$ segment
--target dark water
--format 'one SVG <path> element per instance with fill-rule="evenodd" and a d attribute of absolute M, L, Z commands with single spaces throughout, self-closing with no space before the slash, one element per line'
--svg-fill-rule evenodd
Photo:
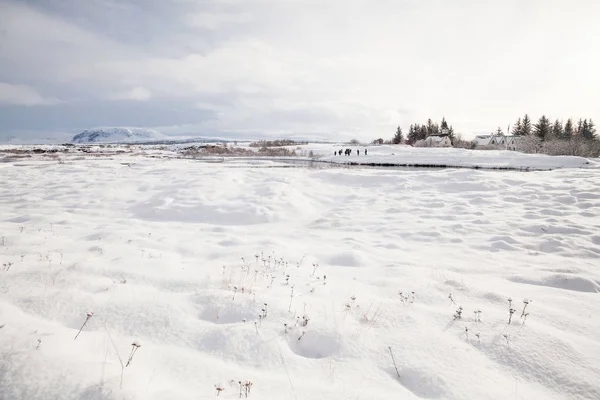
<path fill-rule="evenodd" d="M 247 158 L 224 158 L 220 159 L 195 159 L 192 161 L 207 164 L 217 164 L 222 167 L 231 168 L 255 168 L 259 169 L 268 168 L 276 168 L 280 169 L 291 168 L 318 169 L 368 169 L 421 170 L 425 169 L 434 170 L 438 170 L 445 169 L 445 167 L 435 166 L 416 166 L 361 164 L 350 164 L 335 163 L 327 161 L 299 159 L 277 159 L 271 158 L 267 159 Z"/>

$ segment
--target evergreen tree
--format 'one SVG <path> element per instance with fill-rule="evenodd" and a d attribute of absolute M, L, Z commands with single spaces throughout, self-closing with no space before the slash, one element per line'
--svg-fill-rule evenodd
<path fill-rule="evenodd" d="M 514 126 L 513 125 L 512 135 L 517 136 L 523 136 L 523 133 L 521 120 L 519 117 L 518 119 Z"/>
<path fill-rule="evenodd" d="M 500 127 L 498 127 L 496 132 L 494 134 L 498 136 L 504 136 L 504 133 Z"/>
<path fill-rule="evenodd" d="M 557 119 L 554 124 L 552 128 L 552 137 L 555 138 L 563 138 L 564 136 L 564 130 L 561 122 Z"/>
<path fill-rule="evenodd" d="M 538 121 L 534 126 L 534 134 L 539 138 L 544 141 L 551 133 L 551 127 L 549 119 L 544 115 L 542 115 Z"/>
<path fill-rule="evenodd" d="M 440 127 L 441 131 L 444 132 L 444 130 L 449 130 L 449 128 L 446 119 L 445 121 L 445 117 L 443 117 L 442 120 Z"/>
<path fill-rule="evenodd" d="M 451 144 L 454 145 L 455 140 L 455 136 L 453 127 L 451 125 L 448 130 L 448 134 L 451 141 Z"/>
<path fill-rule="evenodd" d="M 411 124 L 409 130 L 408 138 L 407 139 L 407 143 L 410 145 L 414 144 L 418 139 L 418 135 L 419 133 L 416 125 Z"/>
<path fill-rule="evenodd" d="M 429 131 L 428 126 L 424 125 L 423 124 L 420 128 L 418 136 L 418 140 L 422 140 L 426 139 L 429 134 L 428 133 Z"/>
<path fill-rule="evenodd" d="M 402 130 L 400 126 L 398 126 L 396 132 L 395 136 L 393 137 L 392 142 L 394 144 L 401 144 L 404 140 L 404 138 Z"/>
<path fill-rule="evenodd" d="M 527 136 L 531 134 L 532 132 L 531 120 L 527 114 L 526 113 L 522 121 L 522 134 L 523 136 Z"/>
<path fill-rule="evenodd" d="M 569 118 L 566 123 L 563 131 L 563 135 L 562 137 L 566 139 L 570 139 L 574 134 L 575 133 L 572 119 Z"/>
<path fill-rule="evenodd" d="M 428 119 L 426 128 L 427 132 L 427 136 L 434 134 L 434 125 L 431 119 Z"/>
<path fill-rule="evenodd" d="M 593 121 L 590 119 L 589 123 L 586 118 L 583 122 L 582 127 L 581 135 L 586 139 L 592 140 L 596 138 L 596 132 Z"/>
<path fill-rule="evenodd" d="M 577 124 L 576 133 L 577 135 L 581 135 L 583 131 L 583 120 L 580 118 Z"/>
<path fill-rule="evenodd" d="M 593 122 L 591 118 L 590 119 L 588 126 L 590 137 L 592 139 L 597 139 L 595 124 Z"/>

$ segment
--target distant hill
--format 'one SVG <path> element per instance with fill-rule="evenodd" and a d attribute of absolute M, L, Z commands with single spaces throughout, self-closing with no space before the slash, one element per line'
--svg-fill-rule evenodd
<path fill-rule="evenodd" d="M 118 143 L 141 142 L 161 141 L 166 139 L 167 137 L 159 132 L 151 129 L 141 128 L 114 127 L 110 128 L 96 128 L 86 130 L 74 136 L 70 142 L 80 144 L 99 143 Z"/>

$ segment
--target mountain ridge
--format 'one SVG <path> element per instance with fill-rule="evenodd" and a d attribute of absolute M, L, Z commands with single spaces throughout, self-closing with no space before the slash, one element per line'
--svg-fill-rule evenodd
<path fill-rule="evenodd" d="M 165 135 L 155 130 L 146 128 L 122 127 L 101 127 L 88 129 L 74 136 L 71 140 L 72 143 L 80 144 L 99 143 L 125 143 L 145 141 L 162 140 L 167 138 Z"/>

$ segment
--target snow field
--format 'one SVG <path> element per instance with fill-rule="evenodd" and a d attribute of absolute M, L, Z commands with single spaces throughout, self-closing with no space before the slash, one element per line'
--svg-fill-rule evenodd
<path fill-rule="evenodd" d="M 238 168 L 240 163 L 207 164 L 184 160 L 151 160 L 140 157 L 117 157 L 113 160 L 77 160 L 59 164 L 32 160 L 0 164 L 0 264 L 12 264 L 0 272 L 0 399 L 76 398 L 81 399 L 207 399 L 216 397 L 215 385 L 225 389 L 218 398 L 239 398 L 238 381 L 253 381 L 250 399 L 319 399 L 426 398 L 453 399 L 596 399 L 600 397 L 600 319 L 598 258 L 600 254 L 599 181 L 596 171 L 571 169 L 530 173 L 464 170 L 400 170 Z M 129 367 L 124 368 L 135 340 L 141 344 Z M 524 299 L 530 299 L 526 321 L 521 318 Z M 516 311 L 509 326 L 509 296 Z M 94 312 L 76 341 L 87 312 Z M 459 306 L 464 307 L 461 320 L 452 318 Z M 391 347 L 401 379 L 390 358 Z"/>
<path fill-rule="evenodd" d="M 307 148 L 314 147 L 313 152 L 326 156 L 320 160 L 336 163 L 377 164 L 421 166 L 433 166 L 467 168 L 526 170 L 547 170 L 561 168 L 598 168 L 598 162 L 575 156 L 551 156 L 540 154 L 527 154 L 515 151 L 501 150 L 471 150 L 456 148 L 422 148 L 403 145 L 359 146 L 340 144 L 334 145 L 316 144 L 309 144 Z M 353 149 L 350 156 L 338 155 L 334 156 L 333 151 L 347 148 Z M 363 155 L 365 149 L 369 150 L 367 156 Z M 360 150 L 360 155 L 357 155 L 356 150 Z"/>

